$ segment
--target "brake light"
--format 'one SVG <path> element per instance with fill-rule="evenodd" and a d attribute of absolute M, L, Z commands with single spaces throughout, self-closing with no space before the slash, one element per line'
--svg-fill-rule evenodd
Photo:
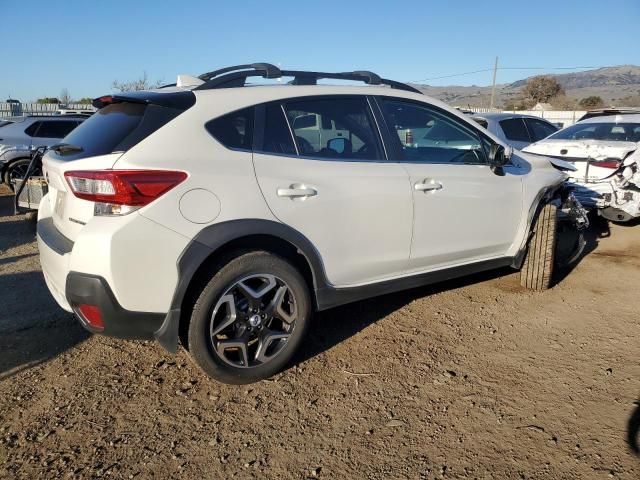
<path fill-rule="evenodd" d="M 86 323 L 92 327 L 100 330 L 104 329 L 104 325 L 101 314 L 100 310 L 97 306 L 85 304 L 81 304 L 77 307 L 82 318 Z"/>
<path fill-rule="evenodd" d="M 95 171 L 71 171 L 65 172 L 65 177 L 73 193 L 76 197 L 96 203 L 95 213 L 100 215 L 111 214 L 122 215 L 149 204 L 176 186 L 187 178 L 187 173 L 178 171 L 146 170 L 97 170 Z"/>
<path fill-rule="evenodd" d="M 602 168 L 615 169 L 619 168 L 620 164 L 620 162 L 616 161 L 602 161 L 600 162 L 595 162 L 591 164 L 594 166 L 600 167 Z"/>

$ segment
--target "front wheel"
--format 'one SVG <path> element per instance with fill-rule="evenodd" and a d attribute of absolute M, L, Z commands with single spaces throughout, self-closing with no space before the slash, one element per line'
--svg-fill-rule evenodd
<path fill-rule="evenodd" d="M 556 237 L 558 218 L 557 209 L 556 205 L 550 203 L 543 206 L 537 218 L 534 227 L 533 234 L 529 241 L 528 248 L 522 267 L 520 275 L 521 285 L 532 290 L 545 290 L 551 287 L 554 267 L 554 261 L 556 249 Z"/>
<path fill-rule="evenodd" d="M 311 300 L 306 282 L 294 266 L 279 256 L 266 252 L 250 252 L 234 258 L 217 272 L 202 291 L 193 309 L 188 332 L 188 346 L 194 361 L 211 377 L 222 382 L 232 384 L 245 384 L 268 378 L 284 368 L 298 347 L 304 336 L 311 316 Z"/>
<path fill-rule="evenodd" d="M 23 179 L 26 175 L 31 159 L 19 159 L 9 164 L 5 172 L 4 177 L 4 183 L 8 185 L 11 189 L 15 189 L 15 181 Z"/>

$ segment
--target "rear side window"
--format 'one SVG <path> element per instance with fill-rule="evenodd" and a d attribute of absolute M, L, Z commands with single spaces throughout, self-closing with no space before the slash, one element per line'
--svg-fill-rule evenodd
<path fill-rule="evenodd" d="M 228 114 L 210 121 L 205 124 L 205 128 L 213 137 L 227 148 L 234 149 L 251 151 L 253 142 L 254 116 L 254 108 L 251 107 Z"/>
<path fill-rule="evenodd" d="M 530 134 L 534 142 L 541 140 L 556 132 L 558 129 L 554 126 L 546 122 L 540 120 L 532 119 L 525 119 Z"/>
<path fill-rule="evenodd" d="M 82 151 L 78 153 L 57 155 L 64 160 L 73 160 L 93 156 L 126 151 L 159 129 L 185 110 L 149 104 L 123 102 L 110 104 L 100 109 L 71 132 L 65 139 L 65 143 L 80 147 Z"/>
<path fill-rule="evenodd" d="M 65 137 L 74 129 L 78 126 L 78 121 L 43 121 L 39 130 L 37 131 L 36 136 L 42 138 L 56 138 L 60 139 Z"/>
<path fill-rule="evenodd" d="M 515 141 L 527 142 L 531 142 L 529 135 L 524 122 L 522 118 L 514 118 L 510 119 L 501 120 L 499 123 L 507 139 Z"/>
<path fill-rule="evenodd" d="M 286 114 L 294 132 L 295 140 L 300 155 L 332 159 L 359 160 L 380 160 L 384 158 L 380 147 L 380 143 L 367 102 L 365 98 L 334 97 L 290 102 L 285 105 Z M 310 117 L 317 118 L 321 121 L 308 122 Z"/>

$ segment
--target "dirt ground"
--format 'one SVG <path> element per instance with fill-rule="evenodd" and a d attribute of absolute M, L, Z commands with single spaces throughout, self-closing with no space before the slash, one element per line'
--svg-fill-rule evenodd
<path fill-rule="evenodd" d="M 129 342 L 89 335 L 49 297 L 39 268 L 33 223 L 21 217 L 0 217 L 0 478 L 276 478 L 280 479 L 389 478 L 640 478 L 640 458 L 636 453 L 640 420 L 640 226 L 599 228 L 590 233 L 589 254 L 551 290 L 540 294 L 521 290 L 517 273 L 501 271 L 361 302 L 323 313 L 315 320 L 310 337 L 292 367 L 271 380 L 244 387 L 225 386 L 209 380 L 190 361 L 184 350 L 174 357 L 152 342 Z"/>

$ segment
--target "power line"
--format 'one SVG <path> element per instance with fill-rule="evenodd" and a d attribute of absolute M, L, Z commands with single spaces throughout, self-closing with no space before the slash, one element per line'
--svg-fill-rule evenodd
<path fill-rule="evenodd" d="M 568 70 L 591 69 L 604 68 L 600 66 L 577 66 L 575 67 L 500 67 L 496 70 Z M 421 79 L 419 80 L 412 80 L 407 83 L 418 83 L 433 80 L 440 79 L 457 77 L 462 76 L 493 71 L 493 68 L 487 68 L 489 69 L 484 69 L 440 76 Z"/>

